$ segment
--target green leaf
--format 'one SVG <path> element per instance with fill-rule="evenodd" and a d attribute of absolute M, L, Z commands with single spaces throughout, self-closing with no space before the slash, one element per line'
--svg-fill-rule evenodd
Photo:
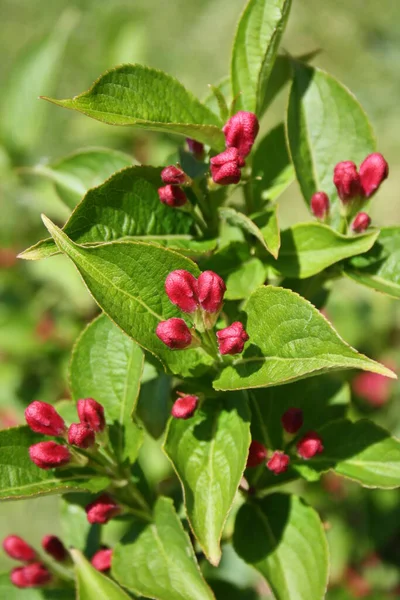
<path fill-rule="evenodd" d="M 160 497 L 155 505 L 154 514 L 154 523 L 145 525 L 137 524 L 129 535 L 116 546 L 113 555 L 112 574 L 120 584 L 139 595 L 162 600 L 213 600 L 214 596 L 202 577 L 191 545 L 188 536 L 175 512 L 172 501 L 164 497 Z"/>
<path fill-rule="evenodd" d="M 60 100 L 44 97 L 59 106 L 78 111 L 99 121 L 113 125 L 132 125 L 141 128 L 177 134 L 192 138 L 209 145 L 216 150 L 222 150 L 224 146 L 224 138 L 221 128 L 222 124 L 217 116 L 206 107 L 179 82 L 174 78 L 159 70 L 135 64 L 127 64 L 109 70 L 98 79 L 89 90 L 71 99 Z"/>
<path fill-rule="evenodd" d="M 111 579 L 93 567 L 79 550 L 73 549 L 71 552 L 75 567 L 77 583 L 77 596 L 78 600 L 127 600 L 131 597 L 121 588 Z"/>
<path fill-rule="evenodd" d="M 248 298 L 252 292 L 265 282 L 266 276 L 266 271 L 262 261 L 254 257 L 247 260 L 229 272 L 225 279 L 226 287 L 226 292 L 224 298 L 227 300 L 239 300 Z"/>
<path fill-rule="evenodd" d="M 144 239 L 157 242 L 162 241 L 167 242 L 182 238 L 186 241 L 190 241 L 193 228 L 193 219 L 188 213 L 170 208 L 160 202 L 157 191 L 161 181 L 160 168 L 136 166 L 128 168 L 116 174 L 103 184 L 89 191 L 74 211 L 64 227 L 65 233 L 74 241 L 80 244 L 91 244 L 129 238 Z M 57 247 L 53 240 L 49 239 L 40 242 L 23 252 L 20 257 L 26 259 L 35 260 L 58 253 Z"/>
<path fill-rule="evenodd" d="M 378 239 L 370 251 L 362 256 L 355 257 L 345 265 L 344 273 L 357 282 L 368 287 L 389 295 L 395 298 L 400 298 L 400 227 L 387 227 L 381 229 Z"/>
<path fill-rule="evenodd" d="M 277 600 L 324 600 L 328 579 L 328 547 L 323 528 L 317 513 L 299 497 L 280 494 L 272 494 L 260 500 L 242 506 L 237 515 L 233 540 L 235 549 L 241 558 L 253 566 L 265 577 Z"/>
<path fill-rule="evenodd" d="M 291 0 L 249 0 L 240 19 L 236 33 L 232 52 L 231 71 L 232 88 L 234 97 L 240 94 L 235 104 L 235 110 L 246 110 L 260 115 L 264 103 L 269 78 L 273 68 L 280 41 L 289 15 Z"/>
<path fill-rule="evenodd" d="M 110 437 L 117 455 L 121 461 L 128 460 L 133 463 L 136 459 L 143 440 L 142 432 L 133 421 L 133 415 L 139 395 L 141 374 L 143 370 L 144 356 L 141 348 L 126 335 L 109 319 L 105 315 L 101 315 L 87 327 L 76 342 L 73 352 L 70 367 L 70 382 L 72 395 L 75 401 L 81 398 L 94 397 L 104 408 L 107 423 L 111 426 Z"/>
<path fill-rule="evenodd" d="M 61 498 L 60 509 L 61 530 L 62 534 L 61 538 L 65 546 L 69 548 L 71 547 L 82 551 L 86 555 L 91 556 L 96 552 L 100 545 L 102 529 L 99 524 L 89 524 L 85 508 L 93 499 L 92 495 L 85 493 L 73 493 L 71 494 L 66 494 Z"/>
<path fill-rule="evenodd" d="M 400 487 L 400 441 L 393 437 L 385 430 L 367 419 L 363 419 L 356 422 L 351 422 L 347 420 L 339 420 L 326 425 L 318 430 L 323 440 L 324 452 L 306 462 L 298 460 L 295 467 L 302 474 L 304 469 L 319 473 L 332 469 L 338 474 L 356 481 L 365 487 L 381 488 L 388 489 Z"/>
<path fill-rule="evenodd" d="M 306 66 L 294 61 L 294 78 L 288 105 L 287 128 L 289 147 L 297 178 L 305 200 L 308 206 L 312 196 L 316 191 L 323 191 L 328 194 L 333 208 L 339 201 L 333 181 L 333 169 L 339 161 L 350 160 L 359 165 L 368 154 L 375 151 L 375 141 L 371 127 L 363 110 L 353 95 L 346 88 L 330 75 L 319 69 Z"/>
<path fill-rule="evenodd" d="M 393 378 L 397 377 L 392 371 L 359 353 L 343 341 L 322 314 L 307 301 L 289 290 L 271 286 L 258 288 L 250 297 L 245 307 L 247 318 L 246 330 L 250 338 L 245 347 L 244 353 L 233 361 L 232 365 L 225 367 L 214 382 L 215 390 L 230 390 L 273 386 L 334 370 L 355 368 L 372 371 Z"/>
<path fill-rule="evenodd" d="M 75 600 L 76 596 L 74 588 L 68 589 L 59 589 L 51 588 L 47 589 L 27 588 L 22 590 L 18 588 L 11 583 L 9 573 L 2 573 L 0 576 L 0 597 L 6 600 Z"/>
<path fill-rule="evenodd" d="M 187 515 L 192 529 L 205 554 L 212 564 L 217 565 L 221 559 L 220 541 L 225 521 L 230 510 L 245 467 L 250 443 L 250 416 L 245 399 L 241 394 L 205 401 L 192 418 L 185 420 L 172 418 L 167 433 L 164 449 L 171 461 L 182 484 Z"/>
<path fill-rule="evenodd" d="M 28 427 L 20 427 L 0 431 L 0 500 L 19 499 L 43 495 L 58 494 L 82 490 L 95 493 L 107 487 L 109 482 L 108 477 L 100 476 L 86 468 L 80 468 L 73 471 L 66 469 L 43 470 L 38 467 L 30 460 L 28 451 L 30 446 L 46 439 L 35 434 Z"/>
<path fill-rule="evenodd" d="M 220 113 L 220 105 L 217 98 L 217 94 L 219 94 L 223 96 L 227 104 L 230 105 L 232 101 L 232 90 L 230 78 L 229 76 L 226 76 L 217 84 L 213 86 L 209 86 L 210 91 L 204 99 L 203 104 L 207 106 L 210 110 L 216 114 Z M 218 91 L 216 95 L 215 89 L 219 90 Z"/>
<path fill-rule="evenodd" d="M 328 267 L 347 258 L 366 252 L 372 248 L 379 235 L 379 230 L 359 235 L 346 236 L 338 233 L 326 225 L 319 223 L 299 223 L 281 233 L 281 247 L 279 253 L 279 258 L 275 261 L 269 261 L 272 267 L 286 277 L 298 278 L 302 279 L 310 277 L 322 271 Z"/>
<path fill-rule="evenodd" d="M 280 235 L 276 233 L 277 225 L 276 212 L 270 212 L 262 221 L 262 217 L 258 216 L 259 222 L 264 224 L 261 226 L 265 229 L 261 231 L 252 220 L 244 214 L 230 207 L 221 207 L 219 210 L 220 216 L 230 224 L 230 225 L 239 227 L 247 233 L 256 237 L 266 250 L 272 254 L 276 258 L 277 235 Z M 272 234 L 271 238 L 272 244 L 269 244 L 269 235 L 272 230 Z"/>
<path fill-rule="evenodd" d="M 170 403 L 171 387 L 172 383 L 171 378 L 163 373 L 159 374 L 154 370 L 154 377 L 142 383 L 140 391 L 139 399 L 136 413 L 138 420 L 142 423 L 146 430 L 153 438 L 158 439 L 163 433 L 170 414 Z M 148 367 L 151 365 L 144 365 Z"/>
<path fill-rule="evenodd" d="M 278 221 L 278 206 L 272 206 L 262 212 L 253 214 L 251 217 L 254 223 L 259 229 L 264 239 L 270 253 L 276 260 L 279 254 L 281 242 L 281 234 Z"/>
<path fill-rule="evenodd" d="M 218 106 L 218 110 L 222 121 L 225 122 L 229 119 L 229 111 L 225 97 L 219 86 L 208 85 L 210 89 L 215 98 Z"/>
<path fill-rule="evenodd" d="M 171 350 L 159 340 L 155 333 L 158 323 L 172 317 L 182 317 L 182 313 L 169 301 L 164 289 L 165 279 L 171 271 L 179 269 L 187 270 L 197 277 L 200 272 L 197 266 L 190 260 L 175 252 L 153 245 L 140 242 L 114 242 L 91 248 L 86 248 L 76 245 L 58 228 L 43 216 L 43 220 L 59 247 L 75 264 L 90 292 L 103 311 L 126 333 L 144 348 L 156 356 L 171 372 L 185 376 L 194 376 L 203 373 L 213 360 L 200 348 L 177 351 Z"/>

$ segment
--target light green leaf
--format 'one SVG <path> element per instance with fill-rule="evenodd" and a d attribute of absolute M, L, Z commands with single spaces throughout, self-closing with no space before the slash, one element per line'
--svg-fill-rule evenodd
<path fill-rule="evenodd" d="M 99 121 L 113 125 L 132 125 L 141 128 L 177 134 L 192 138 L 209 145 L 216 150 L 222 150 L 224 146 L 224 139 L 219 118 L 188 91 L 174 78 L 159 70 L 135 64 L 127 64 L 109 70 L 98 79 L 89 90 L 71 99 L 60 100 L 44 97 L 59 106 L 78 111 Z"/>
<path fill-rule="evenodd" d="M 167 433 L 164 449 L 171 461 L 183 487 L 186 510 L 191 527 L 208 560 L 215 566 L 219 563 L 221 556 L 220 541 L 225 521 L 230 510 L 245 467 L 250 443 L 250 416 L 245 398 L 241 394 L 229 396 L 221 400 L 214 399 L 205 401 L 193 417 L 187 420 L 172 419 Z"/>
<path fill-rule="evenodd" d="M 10 575 L 8 572 L 0 574 L 0 597 L 6 600 L 75 600 L 76 596 L 74 588 L 66 589 L 56 589 L 52 588 L 48 589 L 44 588 L 40 589 L 34 588 L 27 588 L 22 590 L 13 585 L 10 580 Z"/>
<path fill-rule="evenodd" d="M 336 189 L 333 183 L 333 171 L 336 164 L 341 161 L 348 160 L 360 164 L 368 154 L 375 151 L 375 141 L 372 130 L 366 115 L 354 96 L 346 88 L 330 75 L 319 69 L 309 67 L 294 61 L 294 78 L 289 99 L 287 119 L 287 130 L 289 147 L 297 178 L 305 201 L 309 205 L 312 195 L 319 190 L 328 194 L 333 208 L 339 202 Z"/>
<path fill-rule="evenodd" d="M 219 113 L 222 121 L 225 122 L 229 119 L 229 111 L 226 99 L 222 91 L 219 86 L 209 85 L 211 92 L 214 96 L 217 103 Z"/>
<path fill-rule="evenodd" d="M 262 212 L 256 213 L 251 216 L 253 222 L 259 229 L 268 247 L 270 254 L 276 259 L 278 258 L 281 242 L 281 234 L 278 221 L 278 208 L 276 205 L 266 209 Z"/>
<path fill-rule="evenodd" d="M 245 327 L 250 339 L 246 344 L 244 353 L 233 361 L 232 365 L 225 367 L 214 382 L 215 390 L 230 390 L 272 386 L 335 370 L 355 368 L 372 371 L 393 378 L 397 377 L 392 371 L 359 353 L 343 341 L 322 314 L 306 300 L 289 290 L 271 286 L 258 288 L 250 297 L 245 307 L 247 318 Z"/>
<path fill-rule="evenodd" d="M 252 292 L 265 282 L 266 276 L 266 269 L 262 262 L 258 258 L 253 257 L 240 264 L 237 268 L 229 272 L 225 278 L 226 290 L 224 297 L 227 300 L 236 300 L 247 299 Z"/>
<path fill-rule="evenodd" d="M 75 567 L 77 583 L 77 596 L 78 600 L 129 600 L 129 595 L 110 578 L 100 572 L 92 566 L 79 550 L 73 549 L 71 552 Z"/>
<path fill-rule="evenodd" d="M 225 98 L 228 105 L 230 105 L 232 101 L 232 90 L 230 78 L 229 76 L 226 76 L 215 85 L 210 87 L 210 91 L 204 99 L 203 104 L 207 106 L 210 110 L 216 114 L 218 114 L 220 110 L 219 104 L 216 96 L 212 88 L 217 88 L 219 93 Z"/>
<path fill-rule="evenodd" d="M 74 548 L 80 550 L 90 557 L 96 552 L 100 545 L 102 528 L 99 524 L 89 524 L 85 508 L 94 498 L 86 493 L 65 494 L 61 499 L 60 506 L 60 514 L 62 537 L 63 543 L 68 548 Z"/>
<path fill-rule="evenodd" d="M 276 212 L 270 213 L 263 219 L 259 214 L 258 218 L 264 229 L 264 231 L 260 230 L 254 222 L 246 215 L 230 207 L 221 207 L 219 210 L 220 216 L 230 224 L 230 225 L 239 227 L 249 234 L 257 238 L 267 251 L 271 253 L 275 258 L 277 257 L 276 250 L 277 241 L 276 240 L 276 228 L 274 225 L 275 222 L 277 226 L 276 216 Z M 269 244 L 269 235 L 271 231 L 273 232 L 271 238 L 272 244 Z"/>
<path fill-rule="evenodd" d="M 70 381 L 72 396 L 75 401 L 81 398 L 91 397 L 96 399 L 105 409 L 106 420 L 110 427 L 110 437 L 117 455 L 121 461 L 128 459 L 131 463 L 136 460 L 143 438 L 141 430 L 133 421 L 133 415 L 139 395 L 141 374 L 143 370 L 144 356 L 141 348 L 126 335 L 109 319 L 105 315 L 101 315 L 86 328 L 78 339 L 74 347 L 70 367 Z"/>
<path fill-rule="evenodd" d="M 237 515 L 233 540 L 235 549 L 241 558 L 253 566 L 265 577 L 277 600 L 324 600 L 328 579 L 328 547 L 323 528 L 317 513 L 299 497 L 280 494 L 272 494 L 260 500 L 242 506 Z"/>
<path fill-rule="evenodd" d="M 395 298 L 400 298 L 400 227 L 387 227 L 381 229 L 378 239 L 370 251 L 364 255 L 355 257 L 346 264 L 344 269 L 344 273 L 357 282 L 368 287 L 389 295 Z"/>
<path fill-rule="evenodd" d="M 213 600 L 214 596 L 202 577 L 188 536 L 175 512 L 172 501 L 168 498 L 160 497 L 155 505 L 154 514 L 154 524 L 136 525 L 130 534 L 117 545 L 114 551 L 112 569 L 113 575 L 120 584 L 137 594 L 159 600 Z"/>
<path fill-rule="evenodd" d="M 77 472 L 66 469 L 43 470 L 38 467 L 30 460 L 28 450 L 31 445 L 44 440 L 42 436 L 35 434 L 26 426 L 0 431 L 0 500 L 13 500 L 43 495 L 58 494 L 82 490 L 95 493 L 107 487 L 109 482 L 108 477 L 100 476 L 86 468 L 80 468 Z"/>
<path fill-rule="evenodd" d="M 235 104 L 235 109 L 253 112 L 259 116 L 264 105 L 268 82 L 275 60 L 281 38 L 289 15 L 291 0 L 249 0 L 240 19 L 236 33 L 232 52 L 231 71 L 232 88 L 234 97 L 240 94 Z"/>
<path fill-rule="evenodd" d="M 158 323 L 172 317 L 182 317 L 182 313 L 169 301 L 164 289 L 165 279 L 170 272 L 177 269 L 187 270 L 197 277 L 200 272 L 195 263 L 173 251 L 141 242 L 114 242 L 91 248 L 86 248 L 76 245 L 58 228 L 43 216 L 45 224 L 61 251 L 73 261 L 93 297 L 105 313 L 126 333 L 139 344 L 158 358 L 171 372 L 185 376 L 193 376 L 203 373 L 213 361 L 201 348 L 178 351 L 171 350 L 159 340 L 155 333 Z"/>

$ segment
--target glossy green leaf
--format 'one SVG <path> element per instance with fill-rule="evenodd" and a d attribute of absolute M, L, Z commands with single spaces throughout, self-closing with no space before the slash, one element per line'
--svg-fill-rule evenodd
<path fill-rule="evenodd" d="M 73 549 L 71 553 L 74 562 L 77 582 L 77 596 L 78 600 L 129 600 L 129 595 L 111 579 L 93 567 L 80 551 Z"/>
<path fill-rule="evenodd" d="M 222 150 L 224 146 L 224 139 L 219 118 L 188 91 L 174 78 L 159 70 L 135 64 L 127 64 L 109 70 L 98 79 L 89 90 L 71 99 L 60 100 L 45 98 L 56 105 L 77 111 L 102 122 L 114 125 L 132 125 L 141 128 L 177 134 L 192 138 L 209 145 L 213 148 Z"/>
<path fill-rule="evenodd" d="M 221 556 L 220 541 L 224 524 L 231 507 L 245 467 L 250 441 L 250 416 L 245 399 L 242 395 L 230 395 L 223 399 L 206 400 L 192 418 L 187 420 L 172 419 L 167 433 L 164 449 L 178 475 L 183 488 L 187 515 L 192 529 L 205 554 L 212 564 L 218 564 Z"/>
<path fill-rule="evenodd" d="M 59 469 L 44 470 L 39 468 L 30 460 L 28 450 L 31 445 L 44 440 L 42 436 L 35 434 L 26 426 L 0 431 L 0 500 L 19 499 L 43 495 L 58 494 L 82 490 L 95 493 L 107 487 L 109 481 L 107 477 L 101 476 L 86 468 L 81 468 L 73 471 L 65 468 Z"/>
<path fill-rule="evenodd" d="M 172 317 L 182 317 L 182 313 L 169 301 L 164 289 L 165 279 L 170 272 L 177 269 L 185 269 L 198 277 L 199 269 L 192 261 L 175 252 L 153 245 L 140 242 L 114 242 L 91 248 L 86 248 L 76 245 L 58 228 L 43 216 L 45 223 L 60 249 L 64 253 L 74 262 L 93 297 L 105 313 L 126 333 L 144 348 L 152 353 L 172 372 L 185 376 L 201 374 L 213 360 L 200 348 L 181 351 L 172 351 L 159 340 L 155 333 L 158 323 Z"/>
<path fill-rule="evenodd" d="M 232 52 L 231 75 L 233 98 L 239 94 L 235 104 L 235 110 L 246 110 L 260 115 L 263 106 L 270 75 L 273 68 L 280 41 L 289 15 L 291 0 L 249 0 L 241 16 L 236 33 Z"/>
<path fill-rule="evenodd" d="M 72 395 L 75 401 L 81 398 L 91 397 L 96 399 L 105 409 L 106 422 L 110 425 L 110 437 L 117 455 L 122 461 L 128 459 L 131 463 L 136 460 L 142 441 L 142 433 L 138 426 L 133 422 L 133 413 L 139 396 L 140 384 L 144 361 L 144 356 L 140 347 L 111 321 L 105 315 L 101 315 L 87 327 L 76 342 L 73 352 L 70 367 L 70 382 Z"/>
<path fill-rule="evenodd" d="M 322 314 L 307 301 L 289 290 L 271 286 L 258 288 L 250 297 L 245 307 L 247 322 L 245 327 L 250 339 L 246 344 L 244 353 L 236 358 L 230 366 L 225 367 L 214 382 L 214 387 L 218 390 L 230 390 L 272 386 L 335 370 L 355 368 L 372 371 L 390 377 L 395 377 L 394 373 L 382 365 L 360 354 L 342 340 Z"/>
<path fill-rule="evenodd" d="M 48 589 L 44 588 L 40 589 L 36 588 L 32 588 L 20 589 L 13 585 L 10 580 L 10 575 L 8 572 L 0 574 L 0 598 L 7 600 L 76 600 L 76 594 L 74 588 L 66 589 L 58 589 L 52 588 Z"/>
<path fill-rule="evenodd" d="M 139 524 L 135 525 L 131 533 L 116 546 L 113 556 L 112 572 L 117 581 L 122 585 L 137 594 L 159 600 L 213 600 L 214 596 L 202 577 L 189 538 L 176 514 L 171 500 L 161 496 L 154 507 L 154 523 L 145 525 Z"/>
<path fill-rule="evenodd" d="M 272 212 L 263 220 L 258 216 L 260 223 L 262 223 L 263 230 L 260 230 L 258 226 L 246 215 L 230 207 L 223 207 L 219 209 L 220 216 L 231 225 L 239 227 L 249 234 L 254 236 L 265 248 L 269 252 L 276 258 L 276 247 L 277 243 L 276 238 L 277 234 L 275 224 L 277 227 L 276 213 Z M 271 231 L 273 232 L 271 236 L 271 245 L 269 242 L 269 235 Z"/>
<path fill-rule="evenodd" d="M 264 576 L 272 590 L 276 600 L 324 600 L 328 579 L 328 547 L 322 524 L 316 512 L 299 497 L 280 494 L 272 494 L 260 500 L 242 506 L 237 515 L 233 540 L 235 549 L 241 558 L 253 566 Z"/>
<path fill-rule="evenodd" d="M 157 191 L 161 181 L 159 168 L 138 166 L 126 169 L 116 174 L 103 184 L 87 193 L 82 202 L 76 207 L 64 228 L 65 233 L 74 241 L 80 244 L 91 244 L 116 240 L 123 238 L 144 239 L 157 242 L 162 241 L 166 243 L 176 240 L 190 241 L 193 228 L 193 219 L 189 214 L 179 210 L 174 210 L 160 202 Z M 57 247 L 52 238 L 40 242 L 28 249 L 20 255 L 21 258 L 33 260 L 48 257 L 58 252 Z"/>
<path fill-rule="evenodd" d="M 350 160 L 359 165 L 368 154 L 375 151 L 375 141 L 371 127 L 363 110 L 353 95 L 346 88 L 330 75 L 319 69 L 313 68 L 294 61 L 294 78 L 288 105 L 287 128 L 289 147 L 297 178 L 306 203 L 309 204 L 312 196 L 317 190 L 327 192 L 333 207 L 339 202 L 336 189 L 333 183 L 333 169 L 339 161 Z"/>
<path fill-rule="evenodd" d="M 381 229 L 378 239 L 370 251 L 364 255 L 355 257 L 349 261 L 345 266 L 344 272 L 352 279 L 361 284 L 396 298 L 400 298 L 400 227 L 387 227 Z"/>

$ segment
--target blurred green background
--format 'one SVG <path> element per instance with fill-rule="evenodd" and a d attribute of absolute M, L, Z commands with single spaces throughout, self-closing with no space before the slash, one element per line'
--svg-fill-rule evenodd
<path fill-rule="evenodd" d="M 56 257 L 40 263 L 16 261 L 17 253 L 43 237 L 45 231 L 40 219 L 41 211 L 60 224 L 69 216 L 50 183 L 28 173 L 23 169 L 58 159 L 81 147 L 106 146 L 127 152 L 141 162 L 162 165 L 180 140 L 169 136 L 104 125 L 37 99 L 40 94 L 68 98 L 87 89 L 104 70 L 124 62 L 139 62 L 170 72 L 201 98 L 207 95 L 207 86 L 228 74 L 232 39 L 244 0 L 55 0 L 0 0 L 1 31 L 0 168 L 0 423 L 3 428 L 21 421 L 24 407 L 35 398 L 52 402 L 68 396 L 67 369 L 70 349 L 84 323 L 91 319 L 97 311 L 73 268 L 64 258 Z M 390 176 L 372 207 L 373 223 L 379 226 L 400 222 L 400 114 L 398 110 L 400 45 L 400 3 L 392 0 L 295 0 L 282 48 L 294 54 L 322 49 L 313 63 L 330 71 L 353 91 L 371 118 L 378 140 L 378 147 L 390 164 Z M 331 599 L 400 597 L 393 591 L 400 583 L 400 509 L 398 492 L 366 491 L 334 478 L 326 478 L 323 493 L 317 485 L 304 490 L 320 510 L 327 525 L 333 558 Z M 400 362 L 400 307 L 395 301 L 344 281 L 335 284 L 326 311 L 343 338 L 372 357 L 396 367 Z M 56 498 L 49 498 L 0 506 L 0 536 L 17 532 L 36 545 L 44 534 L 60 532 Z M 399 386 L 381 387 L 379 401 L 355 395 L 352 416 L 368 415 L 400 436 Z M 295 184 L 282 196 L 280 212 L 282 225 L 306 219 L 308 215 Z M 255 580 L 248 569 L 238 564 L 228 549 L 218 576 L 238 582 L 241 586 L 252 585 Z M 287 89 L 276 100 L 262 124 L 264 132 L 283 119 Z M 155 442 L 146 442 L 154 461 L 147 461 L 155 481 L 169 476 Z M 259 595 L 268 598 L 266 588 L 258 583 Z M 12 562 L 0 556 L 0 567 L 8 567 Z"/>

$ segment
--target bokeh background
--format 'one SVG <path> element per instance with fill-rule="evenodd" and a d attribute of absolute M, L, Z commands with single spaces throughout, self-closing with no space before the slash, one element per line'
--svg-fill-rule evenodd
<path fill-rule="evenodd" d="M 60 224 L 69 216 L 51 184 L 26 169 L 62 157 L 78 148 L 104 146 L 123 150 L 143 162 L 160 166 L 176 147 L 178 140 L 168 135 L 138 132 L 130 128 L 110 127 L 37 99 L 40 94 L 67 98 L 87 89 L 104 70 L 124 62 L 139 62 L 170 72 L 201 98 L 208 94 L 207 84 L 215 83 L 228 73 L 232 37 L 245 0 L 0 0 L 0 86 L 0 424 L 3 428 L 22 421 L 24 407 L 35 398 L 51 402 L 68 397 L 67 369 L 70 349 L 82 326 L 98 312 L 72 267 L 62 256 L 41 262 L 18 262 L 15 255 L 45 235 L 40 218 L 41 211 Z M 372 206 L 372 219 L 377 226 L 400 223 L 400 113 L 397 106 L 400 93 L 400 2 L 389 0 L 295 0 L 282 48 L 294 54 L 321 49 L 313 63 L 326 69 L 351 88 L 370 116 L 378 141 L 378 148 L 390 163 L 390 176 Z M 367 491 L 337 478 L 325 477 L 322 487 L 313 484 L 302 490 L 320 510 L 326 524 L 332 555 L 331 588 L 327 597 L 332 600 L 362 597 L 373 599 L 400 598 L 400 504 L 398 491 Z M 326 309 L 336 328 L 350 344 L 397 369 L 400 364 L 400 309 L 396 301 L 345 281 L 335 284 Z M 51 498 L 0 505 L 0 537 L 17 532 L 36 545 L 44 534 L 60 532 L 57 499 Z M 379 379 L 357 379 L 353 385 L 352 418 L 368 415 L 400 436 L 399 386 Z M 247 589 L 247 600 L 271 597 L 255 575 L 227 549 L 218 577 L 235 582 Z M 307 219 L 307 212 L 295 184 L 280 199 L 282 225 Z M 168 477 L 168 466 L 159 451 L 159 442 L 148 439 L 145 454 L 154 482 Z M 283 119 L 287 89 L 276 100 L 262 124 L 264 132 Z M 0 555 L 0 570 L 7 569 L 11 562 Z M 228 591 L 221 591 L 221 598 L 230 598 Z"/>

